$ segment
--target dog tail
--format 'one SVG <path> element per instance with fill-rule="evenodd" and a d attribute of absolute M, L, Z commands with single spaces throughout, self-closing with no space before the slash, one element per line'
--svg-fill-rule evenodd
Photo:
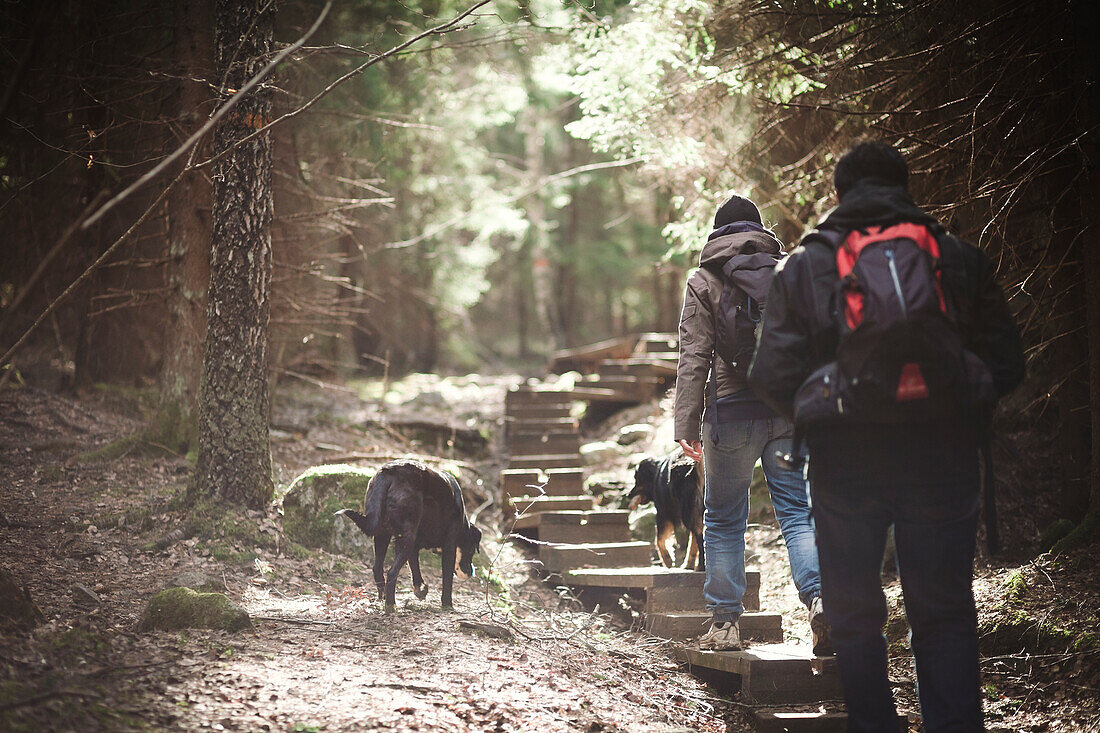
<path fill-rule="evenodd" d="M 384 474 L 379 474 L 372 479 L 368 485 L 365 502 L 365 512 L 361 514 L 355 510 L 343 509 L 334 514 L 342 515 L 352 520 L 361 531 L 368 536 L 374 536 L 380 523 L 390 482 L 388 476 Z"/>

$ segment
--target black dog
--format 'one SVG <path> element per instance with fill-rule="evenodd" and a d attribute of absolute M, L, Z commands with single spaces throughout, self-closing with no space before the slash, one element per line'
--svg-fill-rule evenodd
<path fill-rule="evenodd" d="M 422 600 L 428 593 L 419 568 L 419 550 L 440 548 L 442 560 L 442 607 L 452 608 L 452 589 L 458 549 L 458 569 L 467 577 L 473 575 L 472 557 L 480 548 L 481 532 L 467 520 L 460 486 L 453 477 L 412 460 L 397 460 L 383 466 L 368 484 L 365 500 L 365 514 L 346 509 L 335 513 L 349 517 L 366 535 L 374 537 L 375 556 L 373 571 L 380 599 L 384 598 L 387 612 L 394 610 L 397 578 L 404 564 L 409 564 L 416 596 Z M 396 538 L 394 562 L 386 577 L 383 565 L 391 538 Z"/>
<path fill-rule="evenodd" d="M 664 567 L 673 567 L 675 562 L 674 549 L 676 525 L 682 525 L 688 532 L 687 552 L 682 568 L 705 571 L 705 554 L 703 550 L 703 521 L 704 505 L 703 472 L 694 461 L 686 460 L 681 456 L 661 458 L 644 458 L 635 470 L 635 485 L 628 496 L 630 509 L 652 501 L 656 508 L 656 550 Z"/>

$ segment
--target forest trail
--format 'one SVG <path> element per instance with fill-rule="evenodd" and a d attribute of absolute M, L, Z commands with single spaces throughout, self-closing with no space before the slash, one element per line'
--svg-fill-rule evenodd
<path fill-rule="evenodd" d="M 25 585 L 47 618 L 35 631 L 0 634 L 0 730 L 223 730 L 322 731 L 349 730 L 750 731 L 750 708 L 721 698 L 675 662 L 670 644 L 626 627 L 622 615 L 593 612 L 564 597 L 530 573 L 531 556 L 496 539 L 484 543 L 480 579 L 456 581 L 455 613 L 439 611 L 439 563 L 424 553 L 429 598 L 417 601 L 402 578 L 396 614 L 385 615 L 375 597 L 365 560 L 317 551 L 293 557 L 275 509 L 241 515 L 249 527 L 202 538 L 178 531 L 187 517 L 173 506 L 191 469 L 185 457 L 150 457 L 133 453 L 109 460 L 76 460 L 78 455 L 135 431 L 143 422 L 140 396 L 106 389 L 78 397 L 27 387 L 0 394 L 0 454 L 6 479 L 0 486 L 0 564 Z M 1040 652 L 1001 651 L 985 658 L 990 730 L 1088 730 L 1100 717 L 1096 656 L 1052 647 Z M 281 487 L 306 467 L 354 454 L 388 455 L 435 448 L 409 443 L 395 430 L 371 426 L 377 403 L 341 389 L 285 387 L 275 406 L 272 448 Z M 255 630 L 234 634 L 196 630 L 140 633 L 134 627 L 149 597 L 185 572 L 200 573 L 254 615 Z M 1005 606 L 1006 576 L 1014 571 L 1030 585 L 1016 593 L 1065 628 L 1067 611 L 1100 607 L 1090 580 L 1095 552 L 1056 566 L 1049 562 L 1028 563 L 1015 570 L 984 566 L 976 587 L 984 614 Z M 761 570 L 761 607 L 781 612 L 786 640 L 808 643 L 809 629 L 790 582 L 779 531 L 765 514 L 755 514 L 748 541 Z M 516 379 L 470 379 L 450 391 L 434 379 L 393 386 L 406 392 L 392 412 L 460 409 L 489 420 L 503 409 L 505 388 Z M 896 628 L 891 673 L 901 709 L 916 710 L 910 657 Z M 650 402 L 606 422 L 606 436 L 629 422 L 660 422 L 660 408 Z M 469 470 L 486 479 L 473 498 L 494 486 L 499 454 L 464 458 Z M 895 584 L 887 591 L 896 612 L 900 593 Z M 1095 628 L 1095 620 L 1078 611 L 1083 628 Z M 1051 597 L 1055 589 L 1076 605 Z"/>

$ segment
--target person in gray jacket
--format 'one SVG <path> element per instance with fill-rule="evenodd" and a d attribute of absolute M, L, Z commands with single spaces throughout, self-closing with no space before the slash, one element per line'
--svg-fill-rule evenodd
<path fill-rule="evenodd" d="M 738 619 L 744 611 L 742 600 L 745 589 L 745 535 L 748 513 L 748 492 L 755 464 L 760 459 L 788 551 L 792 575 L 801 600 L 809 608 L 815 654 L 829 653 L 827 629 L 821 607 L 819 566 L 808 502 L 808 486 L 803 474 L 781 464 L 779 457 L 791 451 L 792 425 L 757 398 L 747 384 L 748 357 L 730 363 L 718 355 L 716 326 L 723 292 L 729 280 L 744 284 L 746 293 L 754 292 L 762 303 L 774 265 L 784 254 L 779 240 L 763 226 L 758 208 L 750 199 L 734 195 L 717 210 L 711 234 L 700 255 L 699 266 L 688 278 L 679 327 L 679 353 L 674 410 L 675 438 L 687 456 L 703 464 L 705 478 L 704 547 L 706 571 L 704 594 L 712 619 L 711 628 L 698 639 L 701 649 L 730 650 L 741 649 Z M 737 334 L 738 343 L 747 342 L 750 356 L 756 333 Z M 760 321 L 750 299 L 744 304 L 752 320 Z M 728 333 L 731 321 L 723 321 Z"/>

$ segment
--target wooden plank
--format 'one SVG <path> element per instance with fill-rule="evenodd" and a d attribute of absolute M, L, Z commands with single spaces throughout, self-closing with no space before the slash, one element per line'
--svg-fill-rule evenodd
<path fill-rule="evenodd" d="M 648 561 L 650 553 L 650 546 L 648 542 L 626 542 L 539 545 L 539 558 L 548 572 L 558 573 L 565 570 L 589 567 L 616 567 L 632 565 Z M 544 530 L 540 525 L 540 541 L 546 541 L 542 534 Z"/>
<path fill-rule="evenodd" d="M 546 455 L 579 452 L 581 441 L 579 434 L 574 432 L 531 431 L 509 434 L 507 442 L 507 449 L 510 455 L 514 456 L 527 455 Z"/>
<path fill-rule="evenodd" d="M 508 435 L 513 434 L 535 432 L 559 432 L 563 433 L 576 432 L 579 428 L 579 421 L 567 412 L 563 415 L 545 415 L 536 414 L 532 416 L 521 415 L 515 416 L 509 416 L 505 418 Z"/>
<path fill-rule="evenodd" d="M 701 587 L 706 574 L 677 568 L 666 568 L 658 566 L 640 566 L 631 568 L 575 570 L 569 573 L 566 581 L 572 585 L 610 588 L 647 590 L 656 587 Z"/>
<path fill-rule="evenodd" d="M 699 667 L 738 676 L 740 680 L 740 698 L 742 702 L 765 704 L 800 704 L 841 698 L 842 692 L 834 660 L 829 664 L 820 664 L 826 660 L 813 657 L 811 650 L 807 647 L 778 644 L 753 645 L 739 652 L 719 652 L 703 651 L 686 646 L 679 649 L 677 655 L 691 667 Z"/>
<path fill-rule="evenodd" d="M 580 468 L 549 468 L 545 472 L 549 487 L 553 486 L 554 492 L 570 493 L 579 495 L 585 493 L 584 476 L 584 470 Z"/>
<path fill-rule="evenodd" d="M 571 403 L 574 401 L 570 393 L 562 390 L 524 386 L 509 389 L 506 393 L 505 398 L 506 413 L 512 414 L 512 408 L 521 407 L 554 407 L 559 408 L 563 405 L 571 407 Z"/>
<path fill-rule="evenodd" d="M 503 497 L 529 495 L 538 493 L 536 489 L 527 486 L 540 486 L 543 482 L 541 472 L 536 469 L 505 469 L 500 472 L 501 491 Z"/>
<path fill-rule="evenodd" d="M 572 510 L 591 510 L 594 505 L 594 498 L 590 496 L 531 496 L 526 497 L 517 497 L 510 500 L 511 506 L 511 511 L 521 516 L 549 511 Z"/>
<path fill-rule="evenodd" d="M 507 469 L 516 469 L 531 468 L 548 470 L 554 468 L 579 468 L 580 458 L 578 454 L 562 454 L 556 455 L 515 456 L 508 458 Z"/>
<path fill-rule="evenodd" d="M 637 342 L 637 337 L 632 335 L 623 337 L 617 337 L 592 344 L 575 348 L 556 351 L 553 355 L 550 368 L 552 372 L 561 373 L 567 371 L 579 371 L 586 373 L 592 370 L 601 360 L 608 359 L 625 358 L 632 353 Z"/>
<path fill-rule="evenodd" d="M 646 615 L 645 628 L 651 634 L 665 638 L 679 640 L 691 639 L 705 633 L 709 627 L 712 615 L 706 612 L 669 612 Z M 781 614 L 770 612 L 746 612 L 739 618 L 739 630 L 743 639 L 767 642 L 781 642 L 783 637 Z"/>
<path fill-rule="evenodd" d="M 673 352 L 678 350 L 678 339 L 677 334 L 669 332 L 670 333 L 646 333 L 641 335 L 638 340 L 634 350 L 634 354 L 645 354 L 659 352 Z"/>
<path fill-rule="evenodd" d="M 602 362 L 598 367 L 597 374 L 602 378 L 612 376 L 629 376 L 659 378 L 675 377 L 676 371 L 676 365 L 663 360 L 644 358 L 633 358 L 622 360 L 610 360 Z"/>
<path fill-rule="evenodd" d="M 576 425 L 576 419 L 572 417 L 572 402 L 568 403 L 539 405 L 541 404 L 519 405 L 506 406 L 505 422 L 509 427 L 530 422 L 539 423 L 554 421 L 567 421 Z"/>
<path fill-rule="evenodd" d="M 539 527 L 541 541 L 563 543 L 608 542 L 626 542 L 632 539 L 629 527 L 629 512 L 624 510 L 617 511 L 557 511 L 550 513 L 543 513 Z"/>
<path fill-rule="evenodd" d="M 703 583 L 701 578 L 698 583 L 690 587 L 671 588 L 658 586 L 647 591 L 646 600 L 646 614 L 674 611 L 697 610 L 707 607 L 703 594 Z M 746 611 L 760 611 L 759 592 L 760 576 L 759 571 L 746 570 L 746 589 L 741 601 Z M 705 573 L 697 574 L 705 577 Z"/>

